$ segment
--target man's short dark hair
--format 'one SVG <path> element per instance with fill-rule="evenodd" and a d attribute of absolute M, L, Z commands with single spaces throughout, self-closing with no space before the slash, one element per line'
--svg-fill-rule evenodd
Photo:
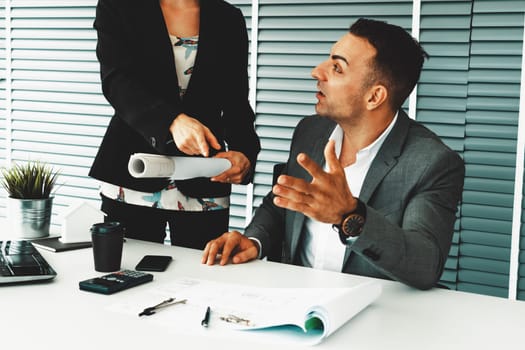
<path fill-rule="evenodd" d="M 429 57 L 417 41 L 407 32 L 401 27 L 376 20 L 361 18 L 351 25 L 349 32 L 356 36 L 367 39 L 370 44 L 375 48 L 377 52 L 373 62 L 371 84 L 378 83 L 384 84 L 389 91 L 390 99 L 390 103 L 394 110 L 399 109 L 403 103 L 408 97 L 419 79 L 424 60 Z"/>

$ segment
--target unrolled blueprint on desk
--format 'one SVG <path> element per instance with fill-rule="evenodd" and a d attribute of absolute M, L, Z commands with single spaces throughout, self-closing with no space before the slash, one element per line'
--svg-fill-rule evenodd
<path fill-rule="evenodd" d="M 381 294 L 381 285 L 376 281 L 366 281 L 353 287 L 343 288 L 269 288 L 253 287 L 187 278 L 182 278 L 132 296 L 108 307 L 113 311 L 127 314 L 137 318 L 137 322 L 154 322 L 174 327 L 183 332 L 213 335 L 223 337 L 239 336 L 249 339 L 281 343 L 286 342 L 298 342 L 315 345 L 331 334 L 375 300 Z M 153 305 L 167 298 L 186 299 L 186 303 L 166 308 L 153 315 L 140 318 L 136 315 L 145 307 Z M 208 328 L 203 329 L 201 322 L 208 305 L 212 310 Z"/>

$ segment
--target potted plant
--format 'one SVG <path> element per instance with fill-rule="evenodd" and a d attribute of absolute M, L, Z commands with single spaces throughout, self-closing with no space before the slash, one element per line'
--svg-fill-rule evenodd
<path fill-rule="evenodd" d="M 45 162 L 37 161 L 29 161 L 22 164 L 15 163 L 9 168 L 3 168 L 1 171 L 3 177 L 1 183 L 8 193 L 7 203 L 8 215 L 8 219 L 11 223 L 12 235 L 21 238 L 38 238 L 48 236 L 51 216 L 53 198 L 53 192 L 59 172 L 54 170 L 53 167 Z"/>

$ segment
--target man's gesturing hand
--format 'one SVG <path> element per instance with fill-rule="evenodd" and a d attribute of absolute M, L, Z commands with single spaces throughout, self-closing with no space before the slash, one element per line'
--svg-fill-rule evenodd
<path fill-rule="evenodd" d="M 277 183 L 273 188 L 274 198 L 274 204 L 283 208 L 300 212 L 313 219 L 325 223 L 338 224 L 341 220 L 342 215 L 355 209 L 357 202 L 353 197 L 347 183 L 344 170 L 336 156 L 335 149 L 335 142 L 331 139 L 325 147 L 324 154 L 328 170 L 325 172 L 323 169 L 304 153 L 300 153 L 297 157 L 297 161 L 312 177 L 312 181 L 308 182 L 303 179 L 296 178 L 291 176 L 283 175 L 279 176 Z"/>

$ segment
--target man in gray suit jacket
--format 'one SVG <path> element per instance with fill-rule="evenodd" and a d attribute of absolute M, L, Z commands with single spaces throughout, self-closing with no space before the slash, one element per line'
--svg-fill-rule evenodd
<path fill-rule="evenodd" d="M 432 288 L 440 278 L 450 248 L 457 208 L 462 193 L 464 178 L 464 164 L 461 158 L 428 129 L 408 117 L 400 108 L 418 81 L 426 53 L 416 41 L 402 28 L 375 20 L 359 19 L 332 48 L 329 58 L 314 69 L 312 75 L 318 82 L 316 116 L 304 118 L 295 129 L 288 161 L 282 175 L 256 212 L 244 235 L 238 232 L 228 232 L 207 244 L 201 263 L 214 264 L 217 256 L 221 255 L 219 264 L 224 265 L 231 259 L 233 263 L 240 263 L 262 257 L 287 263 L 396 280 L 421 289 Z"/>

